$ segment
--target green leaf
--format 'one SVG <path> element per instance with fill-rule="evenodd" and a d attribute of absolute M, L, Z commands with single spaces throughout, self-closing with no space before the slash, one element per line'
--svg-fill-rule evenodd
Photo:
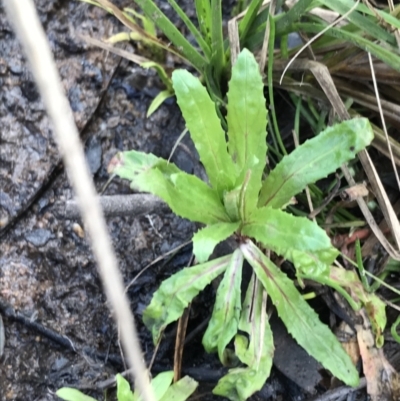
<path fill-rule="evenodd" d="M 232 223 L 219 223 L 212 225 L 206 227 L 198 231 L 193 237 L 193 252 L 198 262 L 202 263 L 206 262 L 216 246 L 221 242 L 226 239 L 234 233 L 240 226 L 240 222 L 236 222 Z"/>
<path fill-rule="evenodd" d="M 121 374 L 117 374 L 116 376 L 117 390 L 117 397 L 118 401 L 134 401 L 134 395 L 130 388 L 130 384 L 129 383 Z"/>
<path fill-rule="evenodd" d="M 147 69 L 151 68 L 155 69 L 160 79 L 172 96 L 173 94 L 172 83 L 171 79 L 168 75 L 163 66 L 153 61 L 147 61 L 140 63 L 140 66 Z M 167 91 L 162 91 L 165 92 Z"/>
<path fill-rule="evenodd" d="M 397 71 L 400 71 L 400 58 L 397 50 L 395 47 L 388 45 L 383 46 L 370 40 L 365 38 L 360 34 L 349 32 L 342 28 L 331 27 L 330 29 L 326 31 L 324 35 L 340 39 L 352 43 L 356 46 L 370 53 Z M 312 23 L 295 23 L 290 28 L 290 30 L 295 32 L 302 31 L 310 33 L 319 33 L 328 26 L 326 24 Z"/>
<path fill-rule="evenodd" d="M 273 357 L 274 347 L 272 333 L 270 328 L 266 311 L 266 295 L 261 284 L 253 275 L 248 287 L 240 319 L 239 327 L 240 331 L 247 334 L 247 336 L 240 334 L 236 335 L 235 344 L 236 353 L 242 363 L 246 364 L 247 368 L 240 368 L 232 369 L 220 380 L 212 393 L 227 397 L 231 400 L 236 401 L 243 401 L 262 388 L 270 373 Z"/>
<path fill-rule="evenodd" d="M 158 401 L 184 401 L 197 389 L 198 383 L 194 380 L 188 376 L 185 376 L 177 382 L 170 386 L 164 396 Z"/>
<path fill-rule="evenodd" d="M 171 209 L 177 214 L 188 219 L 208 224 L 213 224 L 219 222 L 229 222 L 230 220 L 220 200 L 216 191 L 211 189 L 208 185 L 193 175 L 189 175 L 184 172 L 171 176 L 174 186 L 170 191 L 171 199 L 175 204 Z"/>
<path fill-rule="evenodd" d="M 97 401 L 97 400 L 91 397 L 84 394 L 78 390 L 73 388 L 64 387 L 58 390 L 57 389 L 56 395 L 60 398 L 66 401 Z"/>
<path fill-rule="evenodd" d="M 159 92 L 157 96 L 154 98 L 149 107 L 145 118 L 149 118 L 161 105 L 165 100 L 175 95 L 174 94 L 173 92 L 168 90 L 164 90 L 164 91 Z"/>
<path fill-rule="evenodd" d="M 367 36 L 373 37 L 378 40 L 381 40 L 395 46 L 396 42 L 394 35 L 389 32 L 383 28 L 377 20 L 373 20 L 363 15 L 359 11 L 354 10 L 349 14 L 348 14 L 346 19 L 349 21 L 361 30 L 369 34 Z M 348 1 L 337 0 L 333 1 L 322 0 L 321 3 L 332 10 L 342 15 L 346 14 L 354 6 L 354 2 L 350 0 Z M 369 9 L 364 6 L 363 9 Z"/>
<path fill-rule="evenodd" d="M 273 208 L 280 208 L 287 204 L 291 198 L 302 191 L 307 185 L 325 177 L 334 171 L 344 163 L 354 158 L 356 154 L 370 144 L 373 138 L 373 132 L 369 121 L 363 117 L 343 122 L 328 128 L 314 138 L 305 142 L 289 155 L 284 157 L 263 183 L 259 200 L 259 206 L 267 205 Z"/>
<path fill-rule="evenodd" d="M 168 1 L 180 17 L 195 39 L 199 45 L 205 55 L 207 60 L 211 60 L 211 49 L 209 43 L 203 38 L 201 34 L 196 27 L 185 13 L 180 7 L 175 0 L 168 0 Z"/>
<path fill-rule="evenodd" d="M 211 7 L 210 0 L 195 0 L 195 5 L 197 16 L 198 24 L 202 34 L 208 44 L 210 45 L 212 44 L 211 33 Z"/>
<path fill-rule="evenodd" d="M 244 40 L 255 19 L 256 18 L 261 6 L 262 6 L 263 1 L 261 0 L 251 0 L 250 4 L 243 18 L 240 20 L 239 25 L 239 33 L 241 40 L 242 44 Z"/>
<path fill-rule="evenodd" d="M 256 207 L 258 197 L 261 187 L 262 174 L 266 163 L 267 146 L 266 141 L 267 114 L 263 92 L 264 88 L 258 65 L 254 56 L 245 48 L 239 55 L 237 60 L 232 69 L 232 77 L 229 84 L 227 113 L 228 135 L 228 150 L 240 173 L 236 184 L 239 185 L 243 182 L 248 171 L 251 170 L 251 175 L 247 186 L 245 196 L 246 208 L 249 213 Z"/>
<path fill-rule="evenodd" d="M 293 262 L 298 270 L 303 273 L 316 275 L 329 274 L 329 265 L 335 260 L 339 253 L 331 244 L 330 240 L 325 231 L 316 224 L 304 217 L 296 217 L 278 209 L 273 209 L 269 207 L 264 207 L 254 212 L 250 217 L 250 221 L 242 227 L 241 233 L 252 238 L 261 243 L 267 248 Z"/>
<path fill-rule="evenodd" d="M 212 53 L 211 60 L 210 64 L 213 70 L 214 79 L 218 86 L 220 85 L 223 70 L 226 62 L 224 48 L 223 27 L 222 4 L 222 0 L 211 0 L 211 41 L 212 39 L 211 47 Z"/>
<path fill-rule="evenodd" d="M 157 401 L 163 399 L 167 393 L 170 387 L 174 377 L 174 372 L 172 371 L 167 371 L 159 374 L 151 380 L 151 385 L 154 392 L 155 398 Z"/>
<path fill-rule="evenodd" d="M 295 21 L 299 21 L 306 12 L 311 5 L 314 0 L 300 0 L 295 3 L 293 7 L 289 9 L 289 11 L 283 14 L 281 18 L 277 22 L 276 27 L 277 33 L 281 34 L 280 31 L 285 29 L 291 25 Z"/>
<path fill-rule="evenodd" d="M 148 18 L 155 23 L 158 27 L 179 51 L 198 71 L 202 71 L 207 63 L 206 59 L 200 55 L 198 51 L 182 34 L 164 13 L 158 7 L 153 0 L 135 0 L 135 1 L 143 11 Z"/>
<path fill-rule="evenodd" d="M 135 151 L 129 151 L 117 154 L 110 163 L 108 171 L 131 181 L 131 187 L 134 189 L 151 193 L 161 198 L 169 205 L 173 212 L 180 216 L 193 221 L 197 221 L 206 224 L 212 224 L 230 220 L 221 201 L 220 200 L 218 194 L 205 183 L 195 176 L 184 173 L 175 165 L 153 155 Z"/>
<path fill-rule="evenodd" d="M 356 386 L 359 380 L 357 371 L 350 358 L 334 335 L 328 327 L 320 322 L 318 316 L 303 298 L 289 278 L 249 240 L 240 246 L 244 256 L 253 268 L 258 278 L 262 283 L 275 306 L 280 317 L 286 326 L 289 332 L 304 349 L 335 376 L 350 386 Z"/>
<path fill-rule="evenodd" d="M 243 222 L 246 221 L 251 212 L 255 209 L 258 192 L 252 194 L 256 197 L 252 199 L 249 195 L 253 193 L 248 190 L 249 184 L 251 180 L 252 174 L 252 170 L 247 170 L 246 174 L 243 180 L 238 187 L 230 191 L 225 191 L 223 195 L 223 202 L 227 213 L 232 221 L 237 221 L 239 220 Z"/>
<path fill-rule="evenodd" d="M 143 322 L 152 333 L 154 343 L 157 343 L 161 333 L 168 324 L 178 319 L 191 301 L 201 290 L 226 269 L 231 259 L 231 254 L 203 264 L 188 268 L 186 268 L 163 281 L 160 287 L 155 293 L 150 304 L 143 313 Z"/>
<path fill-rule="evenodd" d="M 241 282 L 242 276 L 243 256 L 240 250 L 236 249 L 234 253 L 231 255 L 231 259 L 220 284 L 217 291 L 217 294 L 212 316 L 207 329 L 203 337 L 203 344 L 207 352 L 211 353 L 218 350 L 219 358 L 225 366 L 227 363 L 227 359 L 224 353 L 226 347 L 236 334 L 238 326 L 241 308 Z"/>
<path fill-rule="evenodd" d="M 224 190 L 232 189 L 234 183 L 237 175 L 233 162 L 228 153 L 225 138 L 225 133 L 222 128 L 215 109 L 215 105 L 210 98 L 205 88 L 200 81 L 188 72 L 183 70 L 175 70 L 172 76 L 173 85 L 177 98 L 178 103 L 183 115 L 188 129 L 205 168 L 212 187 L 217 190 L 221 197 Z"/>

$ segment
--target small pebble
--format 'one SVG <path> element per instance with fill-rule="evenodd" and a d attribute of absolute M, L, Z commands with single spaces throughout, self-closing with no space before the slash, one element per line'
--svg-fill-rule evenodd
<path fill-rule="evenodd" d="M 95 137 L 93 137 L 88 141 L 87 146 L 85 152 L 86 157 L 89 167 L 90 171 L 92 174 L 96 174 L 98 170 L 99 170 L 101 166 L 102 156 L 102 149 L 101 142 Z"/>
<path fill-rule="evenodd" d="M 25 234 L 25 239 L 33 245 L 38 247 L 43 246 L 52 238 L 53 238 L 53 235 L 49 230 L 40 228 L 42 229 L 36 229 L 29 232 Z"/>
<path fill-rule="evenodd" d="M 73 232 L 81 238 L 83 238 L 85 237 L 85 233 L 81 226 L 77 223 L 74 223 L 72 226 L 72 228 Z"/>

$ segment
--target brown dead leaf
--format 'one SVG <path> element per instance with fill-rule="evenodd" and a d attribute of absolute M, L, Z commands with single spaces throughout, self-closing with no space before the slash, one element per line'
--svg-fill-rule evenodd
<path fill-rule="evenodd" d="M 400 376 L 390 364 L 387 360 L 382 349 L 378 349 L 375 345 L 374 336 L 366 313 L 363 308 L 358 313 L 362 320 L 362 324 L 357 324 L 356 327 L 358 343 L 363 364 L 364 374 L 367 380 L 367 391 L 372 401 L 400 401 Z"/>

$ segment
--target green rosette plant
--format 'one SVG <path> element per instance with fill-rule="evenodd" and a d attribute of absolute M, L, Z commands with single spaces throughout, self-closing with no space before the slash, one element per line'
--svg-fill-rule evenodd
<path fill-rule="evenodd" d="M 294 283 L 268 258 L 266 250 L 282 256 L 295 266 L 298 278 L 307 277 L 342 290 L 351 299 L 347 292 L 331 273 L 331 265 L 339 253 L 331 244 L 329 237 L 316 223 L 303 217 L 297 217 L 284 210 L 294 196 L 304 190 L 307 185 L 327 176 L 372 142 L 373 132 L 367 119 L 360 118 L 347 121 L 329 128 L 300 146 L 289 155 L 284 157 L 267 178 L 263 179 L 267 152 L 267 112 L 263 90 L 263 82 L 253 55 L 248 50 L 242 50 L 233 68 L 227 96 L 227 133 L 223 130 L 213 102 L 201 82 L 187 71 L 178 70 L 173 73 L 173 85 L 179 105 L 209 180 L 207 184 L 196 176 L 185 173 L 173 164 L 151 154 L 134 151 L 121 152 L 111 161 L 109 171 L 129 180 L 133 189 L 155 194 L 164 200 L 177 215 L 206 226 L 193 235 L 194 253 L 199 264 L 176 273 L 162 283 L 143 315 L 143 321 L 151 331 L 154 342 L 158 341 L 165 326 L 178 319 L 194 297 L 219 275 L 224 274 L 218 287 L 213 313 L 203 338 L 203 344 L 207 352 L 217 352 L 223 364 L 232 368 L 232 359 L 237 363 L 217 384 L 214 393 L 236 400 L 244 400 L 262 387 L 270 373 L 274 349 L 272 335 L 266 312 L 266 299 L 270 298 L 287 329 L 301 346 L 335 376 L 350 386 L 356 386 L 359 380 L 357 372 L 349 357 L 330 329 L 321 321 L 296 288 Z M 232 254 L 208 261 L 216 245 L 233 235 L 237 240 L 237 248 Z M 248 260 L 254 272 L 242 302 L 241 289 L 243 260 Z M 227 346 L 233 342 L 234 350 Z M 352 305 L 362 306 L 362 302 Z"/>

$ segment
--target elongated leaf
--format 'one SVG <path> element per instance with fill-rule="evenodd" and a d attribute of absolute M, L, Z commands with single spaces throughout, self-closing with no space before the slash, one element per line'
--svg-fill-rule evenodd
<path fill-rule="evenodd" d="M 150 304 L 143 313 L 143 321 L 152 333 L 154 343 L 157 343 L 163 329 L 170 323 L 177 320 L 191 301 L 201 290 L 226 269 L 231 259 L 231 254 L 209 262 L 185 269 L 175 274 L 163 282 L 160 287 L 155 293 Z"/>
<path fill-rule="evenodd" d="M 247 221 L 248 216 L 255 210 L 256 206 L 257 198 L 261 182 L 257 185 L 252 187 L 253 190 L 248 190 L 251 181 L 252 173 L 250 168 L 246 173 L 243 180 L 240 182 L 239 186 L 231 191 L 225 191 L 223 195 L 223 202 L 227 213 L 232 221 L 236 221 L 239 220 L 243 222 Z M 257 194 L 255 190 L 254 192 L 255 187 L 258 187 Z M 254 179 L 253 182 L 254 185 Z"/>
<path fill-rule="evenodd" d="M 131 391 L 129 382 L 120 374 L 116 374 L 117 390 L 117 397 L 118 401 L 135 401 L 134 393 Z"/>
<path fill-rule="evenodd" d="M 174 376 L 174 372 L 172 371 L 167 371 L 159 374 L 151 380 L 151 385 L 153 389 L 155 397 L 157 401 L 161 399 L 166 396 L 173 380 Z"/>
<path fill-rule="evenodd" d="M 213 393 L 226 397 L 233 401 L 243 401 L 250 397 L 253 393 L 261 389 L 270 373 L 273 357 L 274 347 L 272 333 L 270 328 L 266 311 L 266 295 L 261 284 L 253 275 L 247 290 L 240 319 L 239 327 L 240 331 L 247 334 L 247 336 L 240 334 L 236 335 L 235 344 L 236 353 L 242 363 L 246 364 L 249 367 L 232 369 L 220 380 L 213 391 Z"/>
<path fill-rule="evenodd" d="M 56 395 L 62 399 L 66 401 L 97 401 L 97 400 L 91 397 L 84 394 L 78 390 L 73 388 L 64 387 L 58 390 L 57 389 Z"/>
<path fill-rule="evenodd" d="M 159 401 L 184 401 L 197 389 L 198 383 L 194 380 L 188 376 L 185 376 L 177 382 L 172 385 L 167 391 L 163 398 L 159 399 Z"/>
<path fill-rule="evenodd" d="M 345 40 L 370 53 L 397 71 L 400 71 L 400 56 L 399 56 L 396 48 L 388 45 L 383 46 L 363 37 L 360 35 L 355 33 L 349 32 L 344 29 L 333 27 L 326 31 L 324 35 Z M 326 24 L 310 23 L 296 23 L 291 26 L 290 29 L 296 32 L 301 31 L 312 33 L 318 33 L 326 27 Z"/>
<path fill-rule="evenodd" d="M 161 105 L 165 100 L 175 95 L 174 94 L 174 93 L 168 90 L 164 90 L 164 91 L 159 92 L 157 96 L 154 98 L 149 107 L 145 118 L 149 118 Z"/>
<path fill-rule="evenodd" d="M 187 60 L 199 71 L 203 70 L 207 62 L 206 60 L 197 50 L 182 34 L 169 19 L 159 8 L 153 0 L 135 0 L 135 1 L 143 11 L 148 18 L 155 23 L 158 27 Z"/>
<path fill-rule="evenodd" d="M 211 7 L 210 0 L 195 0 L 195 5 L 199 27 L 201 31 L 203 37 L 206 41 L 211 47 L 212 42 L 211 35 Z"/>
<path fill-rule="evenodd" d="M 240 247 L 246 260 L 250 263 L 259 279 L 268 293 L 277 310 L 280 317 L 286 326 L 289 332 L 304 349 L 335 376 L 347 384 L 355 387 L 359 381 L 357 372 L 350 358 L 329 328 L 320 322 L 318 316 L 302 297 L 295 287 L 291 280 L 249 240 Z"/>
<path fill-rule="evenodd" d="M 258 13 L 263 2 L 262 0 L 252 0 L 243 18 L 243 19 L 240 20 L 239 25 L 239 34 L 242 42 L 243 41 L 244 41 L 249 30 L 251 28 L 254 21 L 257 16 Z"/>
<path fill-rule="evenodd" d="M 235 222 L 233 223 L 219 223 L 212 225 L 206 227 L 198 231 L 193 237 L 193 252 L 198 262 L 202 263 L 206 262 L 216 246 L 221 242 L 229 237 L 239 228 L 241 222 Z"/>
<path fill-rule="evenodd" d="M 175 0 L 168 0 L 168 1 L 177 13 L 191 33 L 199 45 L 205 55 L 207 60 L 211 60 L 211 50 L 210 46 L 190 19 L 181 8 Z"/>
<path fill-rule="evenodd" d="M 395 46 L 396 42 L 394 35 L 390 33 L 382 27 L 380 25 L 377 20 L 373 21 L 369 18 L 363 15 L 359 12 L 354 10 L 347 17 L 348 21 L 349 21 L 359 28 L 361 31 L 365 32 L 370 36 L 388 43 Z M 321 3 L 332 10 L 337 12 L 342 15 L 348 12 L 355 4 L 351 1 L 346 1 L 338 0 L 332 1 L 322 0 Z"/>
<path fill-rule="evenodd" d="M 301 20 L 302 15 L 306 13 L 307 9 L 310 7 L 313 0 L 298 0 L 291 9 L 287 12 L 277 21 L 276 28 L 279 37 L 281 35 L 280 31 L 287 29 L 293 22 Z"/>
<path fill-rule="evenodd" d="M 179 106 L 185 119 L 186 125 L 190 132 L 191 136 L 205 168 L 212 187 L 222 195 L 223 191 L 232 189 L 234 183 L 237 175 L 231 158 L 228 153 L 225 138 L 225 134 L 222 128 L 215 109 L 215 105 L 211 100 L 205 88 L 198 79 L 186 71 L 180 70 L 175 70 L 172 76 L 173 84 Z"/>
<path fill-rule="evenodd" d="M 167 90 L 173 94 L 172 82 L 170 77 L 169 77 L 167 72 L 166 72 L 164 67 L 160 64 L 153 61 L 146 61 L 142 63 L 141 62 L 140 66 L 147 69 L 150 68 L 154 68 L 163 84 L 166 86 Z"/>
<path fill-rule="evenodd" d="M 303 217 L 297 217 L 280 210 L 268 207 L 264 207 L 254 212 L 250 217 L 250 221 L 242 228 L 241 233 L 255 239 L 256 241 L 261 242 L 264 246 L 291 261 L 295 264 L 296 269 L 303 273 L 317 275 L 329 275 L 329 265 L 335 260 L 339 253 L 331 244 L 330 240 L 324 230 L 320 228 L 317 224 Z"/>
<path fill-rule="evenodd" d="M 211 0 L 211 40 L 212 38 L 211 48 L 212 52 L 211 63 L 213 74 L 214 79 L 219 88 L 220 83 L 223 69 L 224 69 L 226 60 L 225 57 L 224 46 L 223 29 L 222 4 L 222 0 Z"/>
<path fill-rule="evenodd" d="M 195 176 L 184 173 L 173 164 L 166 161 L 153 155 L 135 151 L 129 151 L 120 153 L 112 159 L 108 169 L 109 173 L 114 173 L 121 177 L 131 181 L 131 187 L 137 190 L 148 192 L 158 196 L 166 202 L 177 215 L 206 224 L 211 224 L 230 220 L 219 198 L 218 194 L 205 183 Z"/>
<path fill-rule="evenodd" d="M 213 190 L 206 184 L 197 177 L 183 173 L 171 176 L 175 190 L 171 192 L 171 200 L 176 203 L 176 207 L 172 208 L 175 213 L 194 221 L 199 221 L 211 224 L 218 222 L 226 222 L 230 221 L 229 217 L 224 209 L 216 191 Z"/>
<path fill-rule="evenodd" d="M 227 345 L 237 333 L 241 308 L 241 285 L 243 258 L 242 252 L 238 249 L 231 255 L 231 259 L 220 284 L 217 291 L 217 295 L 211 319 L 207 329 L 203 337 L 203 344 L 207 352 L 211 353 L 217 350 L 221 361 L 225 366 L 227 364 L 224 352 Z"/>
<path fill-rule="evenodd" d="M 232 69 L 232 77 L 229 84 L 227 113 L 228 133 L 228 150 L 240 173 L 238 177 L 237 186 L 243 182 L 249 169 L 251 174 L 246 190 L 245 196 L 246 208 L 249 213 L 256 207 L 258 195 L 260 191 L 262 175 L 266 162 L 267 145 L 266 140 L 267 114 L 263 92 L 264 88 L 258 65 L 254 56 L 245 48 L 239 55 L 237 60 Z"/>
<path fill-rule="evenodd" d="M 354 158 L 357 153 L 371 143 L 373 136 L 373 131 L 368 120 L 363 117 L 343 122 L 327 129 L 314 138 L 305 142 L 289 155 L 284 157 L 263 183 L 259 200 L 259 206 L 267 205 L 274 208 L 280 208 L 287 204 L 293 196 L 302 191 L 307 185 L 315 182 L 333 172 L 344 163 Z"/>

